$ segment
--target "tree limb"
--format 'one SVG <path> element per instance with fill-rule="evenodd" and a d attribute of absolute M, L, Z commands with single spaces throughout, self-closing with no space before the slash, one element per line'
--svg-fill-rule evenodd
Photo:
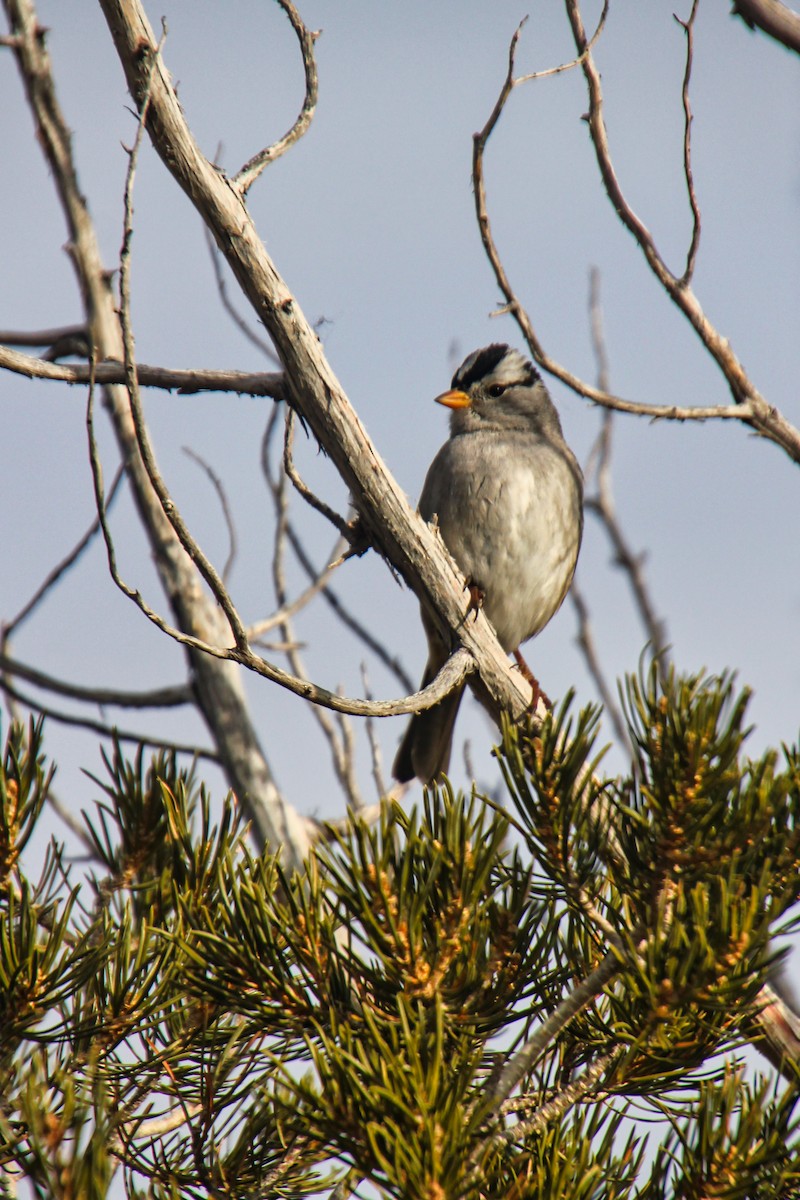
<path fill-rule="evenodd" d="M 270 334 L 284 367 L 290 401 L 335 465 L 351 493 L 371 542 L 421 597 L 443 632 L 453 633 L 477 663 L 480 677 L 474 684 L 481 699 L 496 717 L 504 710 L 519 718 L 530 703 L 530 688 L 512 670 L 482 613 L 476 620 L 464 621 L 463 581 L 436 534 L 415 515 L 375 449 L 326 360 L 318 338 L 266 251 L 238 192 L 201 153 L 189 129 L 139 0 L 100 0 L 137 109 L 148 102 L 146 126 L 158 154 L 205 221 L 250 303 Z M 239 650 L 230 656 L 259 669 L 247 655 Z"/>
<path fill-rule="evenodd" d="M 795 52 L 800 54 L 800 14 L 777 0 L 733 0 L 732 15 L 741 17 L 751 28 L 757 27 L 770 36 Z"/>

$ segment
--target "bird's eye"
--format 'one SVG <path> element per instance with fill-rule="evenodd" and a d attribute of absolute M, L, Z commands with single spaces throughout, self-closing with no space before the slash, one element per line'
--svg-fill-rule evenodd
<path fill-rule="evenodd" d="M 488 387 L 488 395 L 493 398 L 498 398 L 503 394 L 506 389 L 504 385 L 499 384 L 495 384 Z"/>

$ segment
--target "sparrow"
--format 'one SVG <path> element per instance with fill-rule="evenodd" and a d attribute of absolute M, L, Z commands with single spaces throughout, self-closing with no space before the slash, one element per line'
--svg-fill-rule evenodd
<path fill-rule="evenodd" d="M 418 512 L 427 521 L 436 523 L 444 543 L 465 576 L 473 607 L 482 607 L 506 653 L 512 652 L 534 687 L 534 703 L 540 693 L 519 652 L 520 645 L 540 632 L 559 609 L 572 583 L 583 531 L 583 478 L 579 464 L 563 436 L 559 415 L 537 370 L 519 351 L 505 344 L 493 344 L 470 354 L 454 374 L 451 389 L 435 399 L 451 410 L 450 435 L 431 463 L 419 500 Z M 392 766 L 394 778 L 402 784 L 416 777 L 429 784 L 448 770 L 455 722 L 464 687 L 463 683 L 436 705 L 411 717 Z M 427 686 L 443 666 L 451 650 L 423 606 L 421 614 L 428 642 L 428 657 L 421 687 Z"/>

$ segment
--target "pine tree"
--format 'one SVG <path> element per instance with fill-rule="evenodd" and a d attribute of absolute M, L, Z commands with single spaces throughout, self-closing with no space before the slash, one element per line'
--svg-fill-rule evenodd
<path fill-rule="evenodd" d="M 497 754 L 507 795 L 502 800 L 430 789 L 417 806 L 383 805 L 378 822 L 326 829 L 303 873 L 287 876 L 278 853 L 255 856 L 230 796 L 215 825 L 205 788 L 171 756 L 109 755 L 95 811 L 85 819 L 92 867 L 71 863 L 54 839 L 36 880 L 25 872 L 31 836 L 45 821 L 53 771 L 44 761 L 42 725 L 11 728 L 3 757 L 0 841 L 0 1143 L 3 1189 L 67 1199 L 121 1194 L 159 1197 L 297 1197 L 314 1194 L 419 1197 L 778 1198 L 800 1195 L 800 1144 L 792 1063 L 782 1063 L 787 1082 L 740 1058 L 748 1042 L 759 1044 L 763 987 L 777 967 L 773 940 L 791 930 L 800 886 L 800 758 L 794 749 L 750 759 L 745 754 L 747 696 L 728 678 L 660 676 L 654 667 L 626 684 L 627 720 L 635 756 L 627 777 L 602 777 L 598 709 L 575 713 L 569 697 L 537 732 L 507 726 Z"/>

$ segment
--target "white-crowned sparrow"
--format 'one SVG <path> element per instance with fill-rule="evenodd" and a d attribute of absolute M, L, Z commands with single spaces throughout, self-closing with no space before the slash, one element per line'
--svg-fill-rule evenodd
<path fill-rule="evenodd" d="M 452 410 L 450 438 L 438 452 L 428 472 L 419 501 L 419 512 L 428 522 L 437 519 L 442 538 L 466 577 L 467 584 L 480 601 L 505 651 L 511 652 L 540 631 L 558 610 L 571 584 L 581 541 L 583 522 L 583 480 L 578 462 L 564 440 L 559 417 L 546 388 L 532 363 L 508 345 L 494 344 L 471 354 L 454 374 L 451 390 L 435 398 Z M 401 783 L 416 777 L 428 783 L 448 769 L 455 720 L 463 690 L 463 684 L 437 705 L 412 717 L 395 758 L 393 775 Z M 421 686 L 429 685 L 451 652 L 423 608 L 422 617 L 428 640 L 428 660 Z"/>

